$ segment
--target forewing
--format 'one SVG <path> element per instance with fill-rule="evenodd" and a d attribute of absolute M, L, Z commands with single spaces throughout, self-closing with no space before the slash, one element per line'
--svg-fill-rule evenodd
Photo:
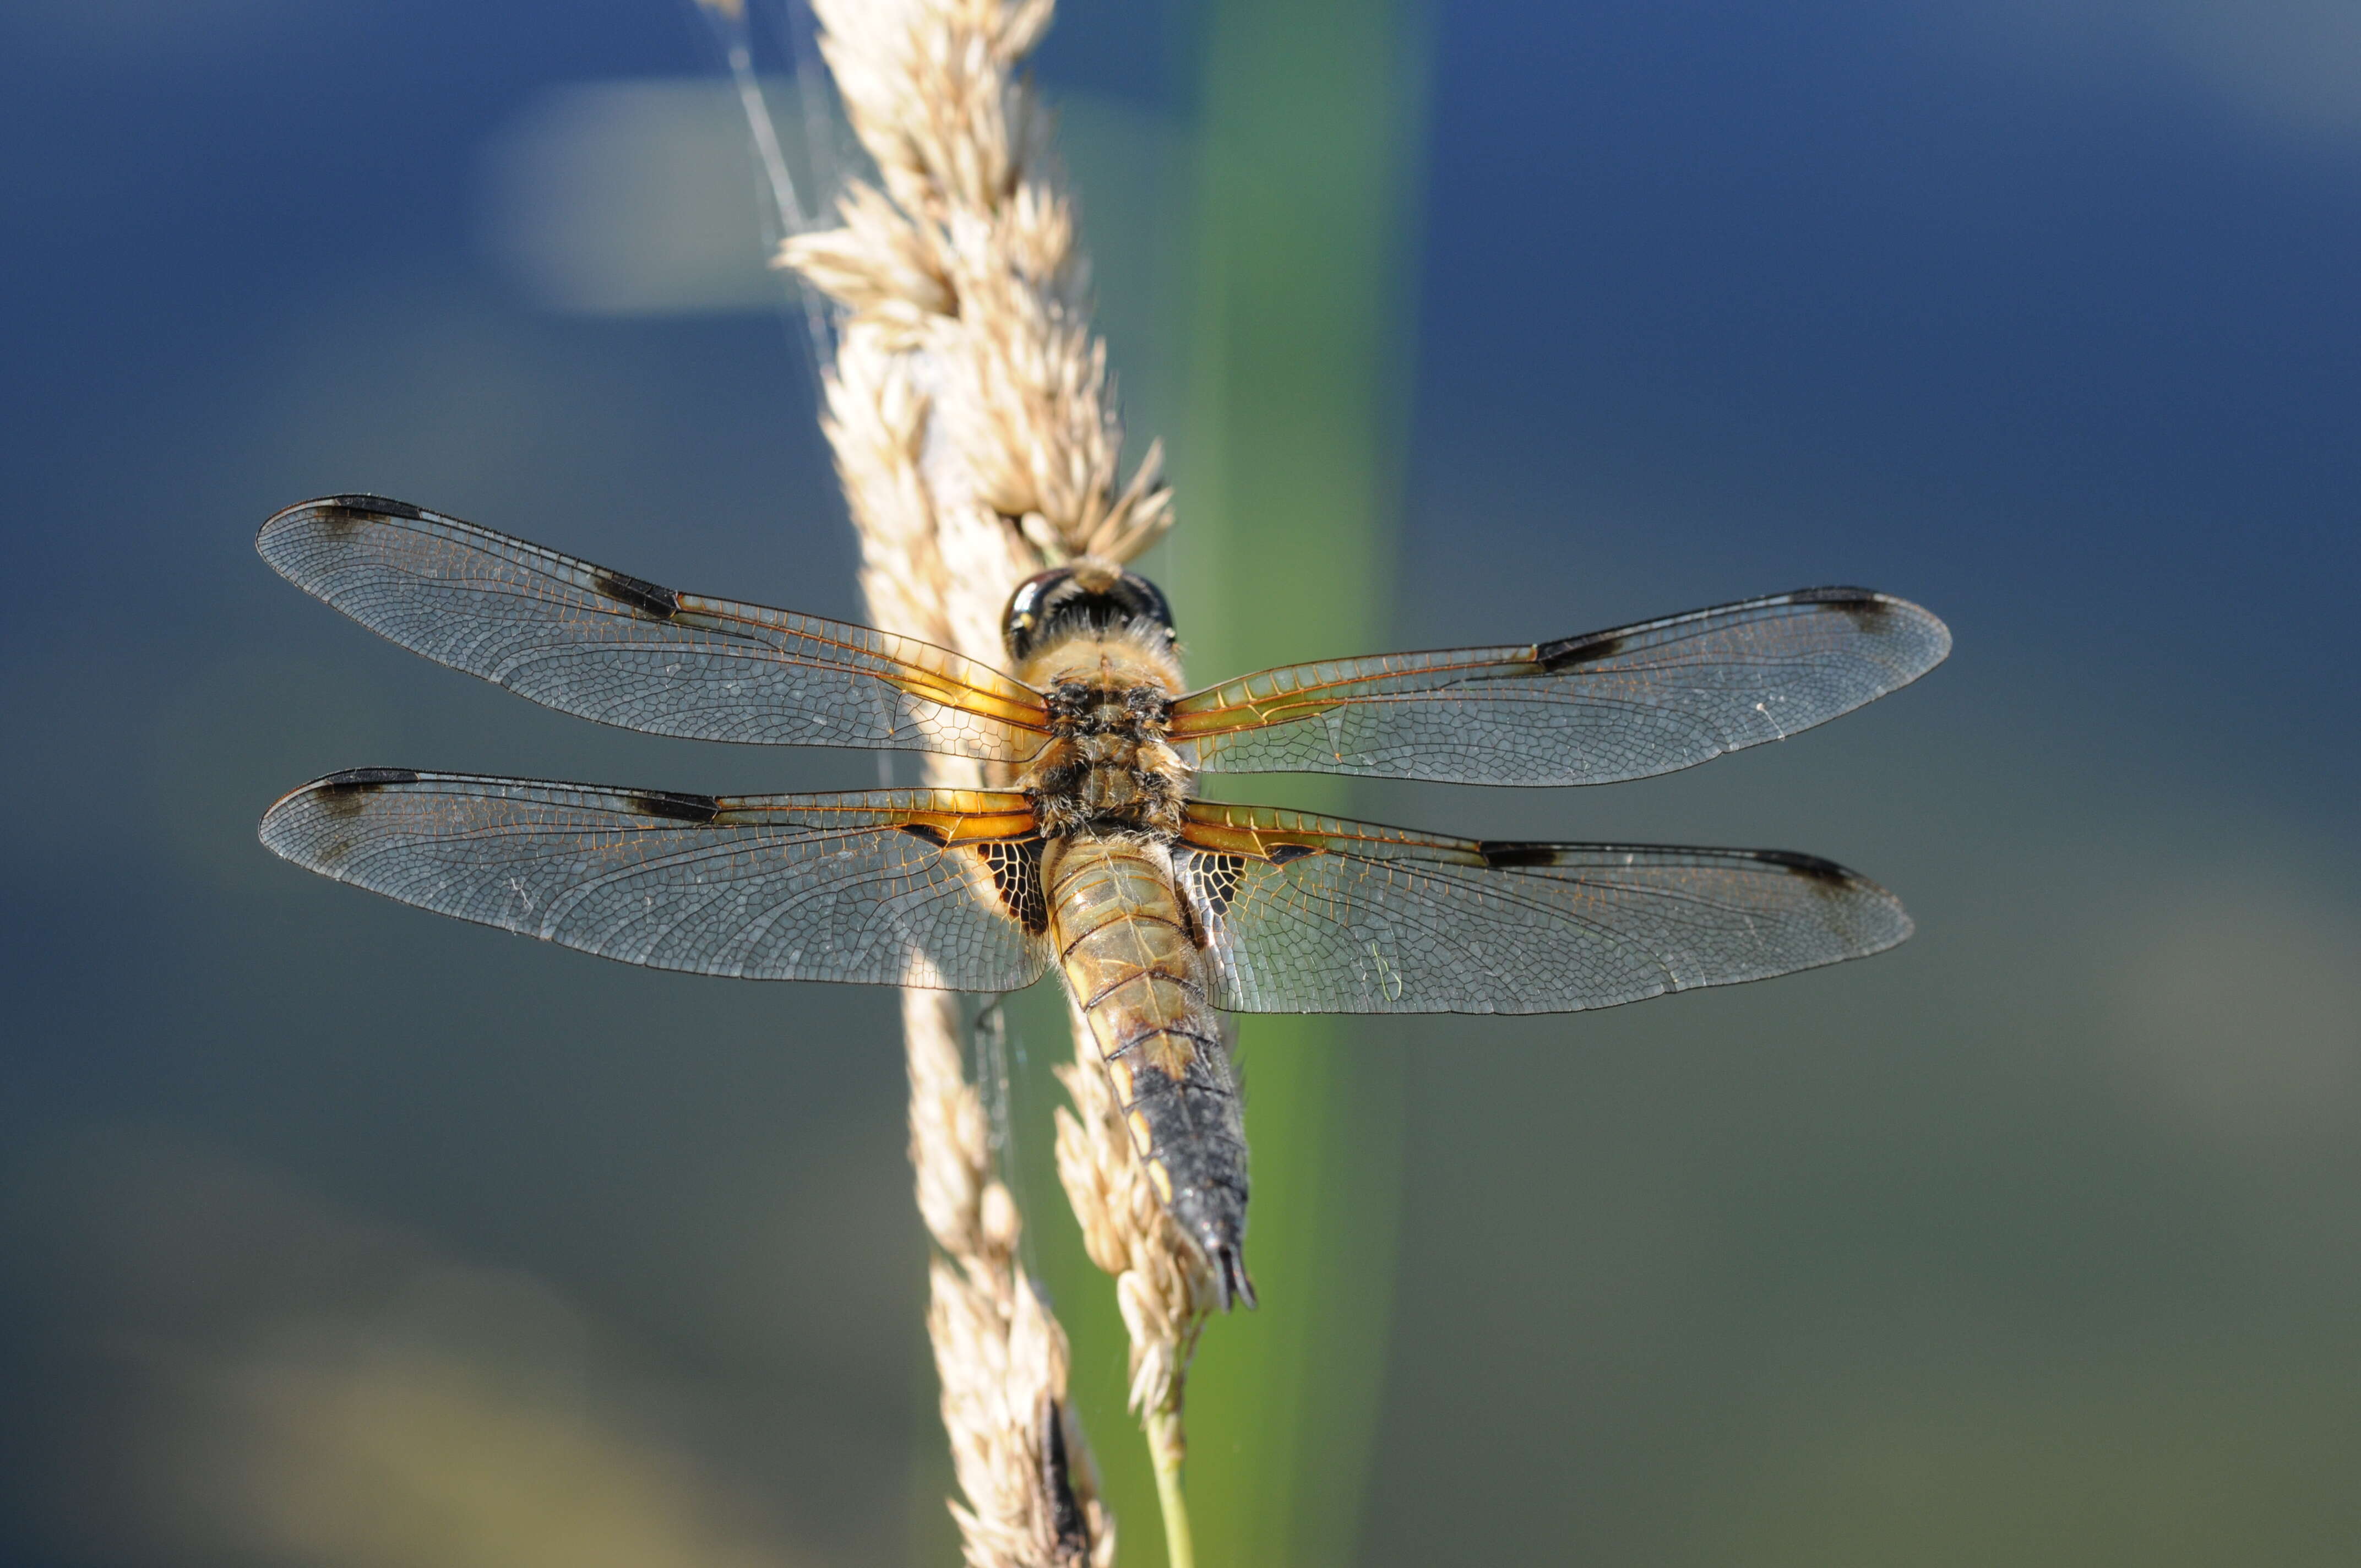
<path fill-rule="evenodd" d="M 1665 773 L 1814 727 L 1916 679 L 1948 654 L 1950 636 L 1940 620 L 1910 602 L 1860 588 L 1823 587 L 1765 598 L 1546 643 L 1389 655 L 1272 669 L 1180 698 L 1172 709 L 1172 741 L 1197 768 L 1213 773 L 1312 772 L 1508 785 L 1594 784 Z"/>
<path fill-rule="evenodd" d="M 1048 962 L 1038 839 L 1026 796 L 994 792 L 917 791 L 717 797 L 498 778 L 367 768 L 331 775 L 298 789 L 272 806 L 259 828 L 263 845 L 306 869 L 428 909 L 634 964 L 748 979 L 834 981 L 997 992 L 1031 984 Z"/>
<path fill-rule="evenodd" d="M 1455 839 L 1271 809 L 1193 803 L 1176 855 L 1180 874 L 1208 938 L 1212 1001 L 1224 1009 L 1252 1013 L 1550 1013 L 1610 1006 L 1680 990 L 1756 980 L 1877 952 L 1905 939 L 1913 927 L 1898 901 L 1878 885 L 1820 859 L 1777 851 L 1590 844 L 1514 843 Z"/>
<path fill-rule="evenodd" d="M 645 732 L 724 741 L 928 751 L 993 761 L 1025 762 L 1041 746 L 1048 723 L 1037 692 L 943 648 L 846 623 L 674 591 L 472 524 L 379 497 L 346 496 L 302 503 L 264 523 L 256 546 L 286 578 L 401 646 L 566 712 Z"/>

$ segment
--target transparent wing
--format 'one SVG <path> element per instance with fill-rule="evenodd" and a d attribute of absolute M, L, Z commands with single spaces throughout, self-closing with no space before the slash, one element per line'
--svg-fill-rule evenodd
<path fill-rule="evenodd" d="M 1865 589 L 1827 587 L 1774 596 L 1545 643 L 1381 656 L 1272 669 L 1182 697 L 1172 709 L 1172 740 L 1199 769 L 1213 773 L 1317 772 L 1489 784 L 1553 785 L 1599 784 L 1665 773 L 1814 727 L 1911 682 L 1945 658 L 1951 640 L 1944 623 L 1916 605 Z"/>
<path fill-rule="evenodd" d="M 1224 1009 L 1253 1013 L 1552 1013 L 1616 1005 L 1679 990 L 1755 980 L 1878 952 L 1905 939 L 1913 927 L 1896 899 L 1877 885 L 1824 860 L 1780 851 L 1484 841 L 1443 837 L 1272 809 L 1194 803 L 1175 855 L 1182 883 L 1208 935 L 1212 1001 Z"/>
<path fill-rule="evenodd" d="M 1048 962 L 1037 839 L 1027 798 L 999 792 L 910 791 L 719 797 L 382 769 L 337 773 L 296 790 L 270 807 L 259 828 L 264 846 L 304 868 L 424 908 L 638 965 L 750 979 L 835 981 L 997 992 L 1031 984 Z"/>
<path fill-rule="evenodd" d="M 265 560 L 290 581 L 404 647 L 564 711 L 633 729 L 703 740 L 936 751 L 992 761 L 1025 762 L 1039 749 L 1048 725 L 1038 693 L 947 650 L 855 625 L 676 592 L 457 520 L 378 497 L 343 496 L 301 504 L 265 522 L 256 543 Z"/>

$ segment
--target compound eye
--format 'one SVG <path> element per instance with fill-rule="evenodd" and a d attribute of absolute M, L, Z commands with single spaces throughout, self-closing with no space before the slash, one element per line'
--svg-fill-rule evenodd
<path fill-rule="evenodd" d="M 1017 585 L 1004 613 L 1004 641 L 1012 658 L 1020 661 L 1029 655 L 1061 597 L 1058 590 L 1070 585 L 1074 575 L 1071 567 L 1057 567 L 1034 575 Z"/>
<path fill-rule="evenodd" d="M 1169 606 L 1159 589 L 1146 579 L 1099 562 L 1083 561 L 1038 573 L 1018 584 L 1004 614 L 1004 640 L 1012 660 L 1022 663 L 1058 628 L 1082 626 L 1103 628 L 1146 620 L 1161 628 L 1169 637 L 1173 630 Z"/>
<path fill-rule="evenodd" d="M 1169 634 L 1174 630 L 1172 616 L 1167 600 L 1157 585 L 1146 578 L 1126 572 L 1116 586 L 1115 595 L 1127 614 L 1133 618 L 1150 620 Z"/>

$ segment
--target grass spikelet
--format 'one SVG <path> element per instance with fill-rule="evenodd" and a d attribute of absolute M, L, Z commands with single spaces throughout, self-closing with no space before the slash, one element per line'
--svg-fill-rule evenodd
<path fill-rule="evenodd" d="M 1102 341 L 1091 332 L 1086 277 L 1071 203 L 1048 173 L 1048 120 L 1016 69 L 1051 20 L 1049 0 L 815 0 L 822 51 L 878 182 L 855 184 L 837 201 L 834 228 L 790 236 L 778 257 L 843 312 L 834 363 L 826 370 L 824 423 L 861 542 L 861 583 L 875 624 L 1001 664 L 1001 613 L 1016 583 L 1045 566 L 1088 555 L 1120 562 L 1148 547 L 1173 521 L 1158 448 L 1123 482 L 1121 436 Z M 1066 1397 L 1066 1338 L 1016 1262 L 1022 1217 L 994 1173 L 981 1096 L 965 1076 L 958 1000 L 913 991 L 902 1006 L 911 1091 L 911 1153 L 921 1214 L 938 1246 L 928 1321 L 942 1388 L 942 1411 L 963 1501 L 951 1507 L 975 1568 L 1113 1563 L 1114 1534 Z M 1174 1563 L 1191 1561 L 1180 1483 L 1181 1384 L 1213 1290 L 1202 1258 L 1158 1204 L 1119 1119 L 1087 1028 L 1077 1026 L 1076 1062 L 1061 1070 L 1076 1111 L 1059 1113 L 1058 1163 L 1093 1258 L 1113 1275 L 1131 1344 L 1132 1403 L 1148 1428 Z M 928 783 L 950 788 L 1005 783 L 972 761 L 928 757 Z"/>

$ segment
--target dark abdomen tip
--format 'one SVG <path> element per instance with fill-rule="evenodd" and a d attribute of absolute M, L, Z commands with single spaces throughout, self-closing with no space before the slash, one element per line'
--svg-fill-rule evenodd
<path fill-rule="evenodd" d="M 1218 1250 L 1213 1260 L 1222 1310 L 1226 1313 L 1230 1309 L 1233 1298 L 1251 1311 L 1258 1306 L 1257 1299 L 1243 1260 L 1242 1247 L 1225 1247 Z"/>

